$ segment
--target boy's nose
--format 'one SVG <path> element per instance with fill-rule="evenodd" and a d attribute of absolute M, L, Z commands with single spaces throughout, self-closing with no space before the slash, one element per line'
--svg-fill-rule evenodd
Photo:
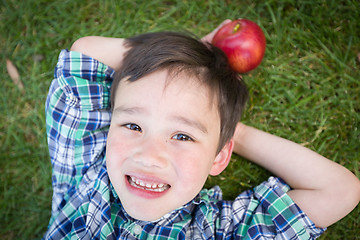
<path fill-rule="evenodd" d="M 165 141 L 161 141 L 152 139 L 145 139 L 140 145 L 139 147 L 133 156 L 135 162 L 139 163 L 145 167 L 151 167 L 164 168 L 167 166 L 168 162 L 168 155 L 166 143 Z"/>

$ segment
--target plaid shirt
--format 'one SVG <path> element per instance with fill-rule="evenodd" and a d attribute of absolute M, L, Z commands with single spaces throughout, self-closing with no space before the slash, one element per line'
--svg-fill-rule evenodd
<path fill-rule="evenodd" d="M 111 118 L 109 95 L 114 71 L 109 67 L 90 57 L 64 49 L 60 54 L 58 63 L 55 70 L 55 78 L 51 85 L 46 103 L 46 120 L 49 148 L 53 170 L 52 184 L 53 190 L 52 216 L 44 239 L 207 239 L 310 239 L 318 237 L 324 230 L 315 227 L 311 221 L 298 207 L 286 193 L 290 188 L 279 179 L 273 177 L 253 189 L 242 193 L 233 201 L 223 201 L 219 187 L 201 191 L 197 197 L 187 204 L 165 215 L 157 221 L 149 222 L 135 220 L 125 212 L 108 176 L 105 163 L 105 151 L 107 134 Z"/>

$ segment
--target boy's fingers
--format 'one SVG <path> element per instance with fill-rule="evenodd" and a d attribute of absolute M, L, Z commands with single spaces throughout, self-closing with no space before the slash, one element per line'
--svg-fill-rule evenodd
<path fill-rule="evenodd" d="M 220 23 L 218 27 L 213 30 L 213 32 L 215 32 L 216 33 L 220 28 L 226 24 L 230 23 L 232 20 L 228 19 L 224 20 L 221 24 Z"/>
<path fill-rule="evenodd" d="M 211 43 L 213 38 L 218 30 L 223 26 L 228 23 L 232 21 L 229 19 L 224 20 L 222 23 L 221 23 L 211 32 L 205 36 L 201 39 L 204 43 L 205 42 Z"/>

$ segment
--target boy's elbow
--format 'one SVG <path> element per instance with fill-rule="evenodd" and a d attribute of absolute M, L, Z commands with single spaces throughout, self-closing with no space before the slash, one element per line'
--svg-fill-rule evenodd
<path fill-rule="evenodd" d="M 88 36 L 77 39 L 74 43 L 73 43 L 70 49 L 71 51 L 75 51 L 80 52 L 84 54 L 86 53 L 86 49 L 88 49 L 89 48 L 91 44 L 92 38 L 91 36 Z"/>
<path fill-rule="evenodd" d="M 357 203 L 356 202 L 356 206 L 360 201 L 360 181 L 359 179 L 355 177 L 354 181 L 355 195 L 354 197 Z"/>
<path fill-rule="evenodd" d="M 317 226 L 326 227 L 338 221 L 344 217 L 352 211 L 358 204 L 360 200 L 360 182 L 358 178 L 347 169 L 343 172 L 342 176 L 338 176 L 334 182 L 322 191 L 323 196 L 322 197 L 321 206 L 324 207 L 321 215 L 322 221 L 318 222 Z"/>
<path fill-rule="evenodd" d="M 340 182 L 338 186 L 338 190 L 336 194 L 338 196 L 339 200 L 343 202 L 345 209 L 346 214 L 354 209 L 358 204 L 360 200 L 360 180 L 348 170 L 348 175 L 344 179 L 344 181 Z"/>
<path fill-rule="evenodd" d="M 353 199 L 355 206 L 359 203 L 360 199 L 360 181 L 356 176 L 351 173 L 349 177 L 348 184 L 349 187 L 348 188 L 349 192 L 351 192 L 351 199 Z"/>

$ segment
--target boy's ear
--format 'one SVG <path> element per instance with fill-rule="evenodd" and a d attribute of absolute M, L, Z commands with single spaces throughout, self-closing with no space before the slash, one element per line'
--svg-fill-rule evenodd
<path fill-rule="evenodd" d="M 232 153 L 234 145 L 234 140 L 232 139 L 227 143 L 226 143 L 224 147 L 222 149 L 217 155 L 215 159 L 212 167 L 210 171 L 210 175 L 215 176 L 221 173 L 227 166 L 231 158 Z"/>

